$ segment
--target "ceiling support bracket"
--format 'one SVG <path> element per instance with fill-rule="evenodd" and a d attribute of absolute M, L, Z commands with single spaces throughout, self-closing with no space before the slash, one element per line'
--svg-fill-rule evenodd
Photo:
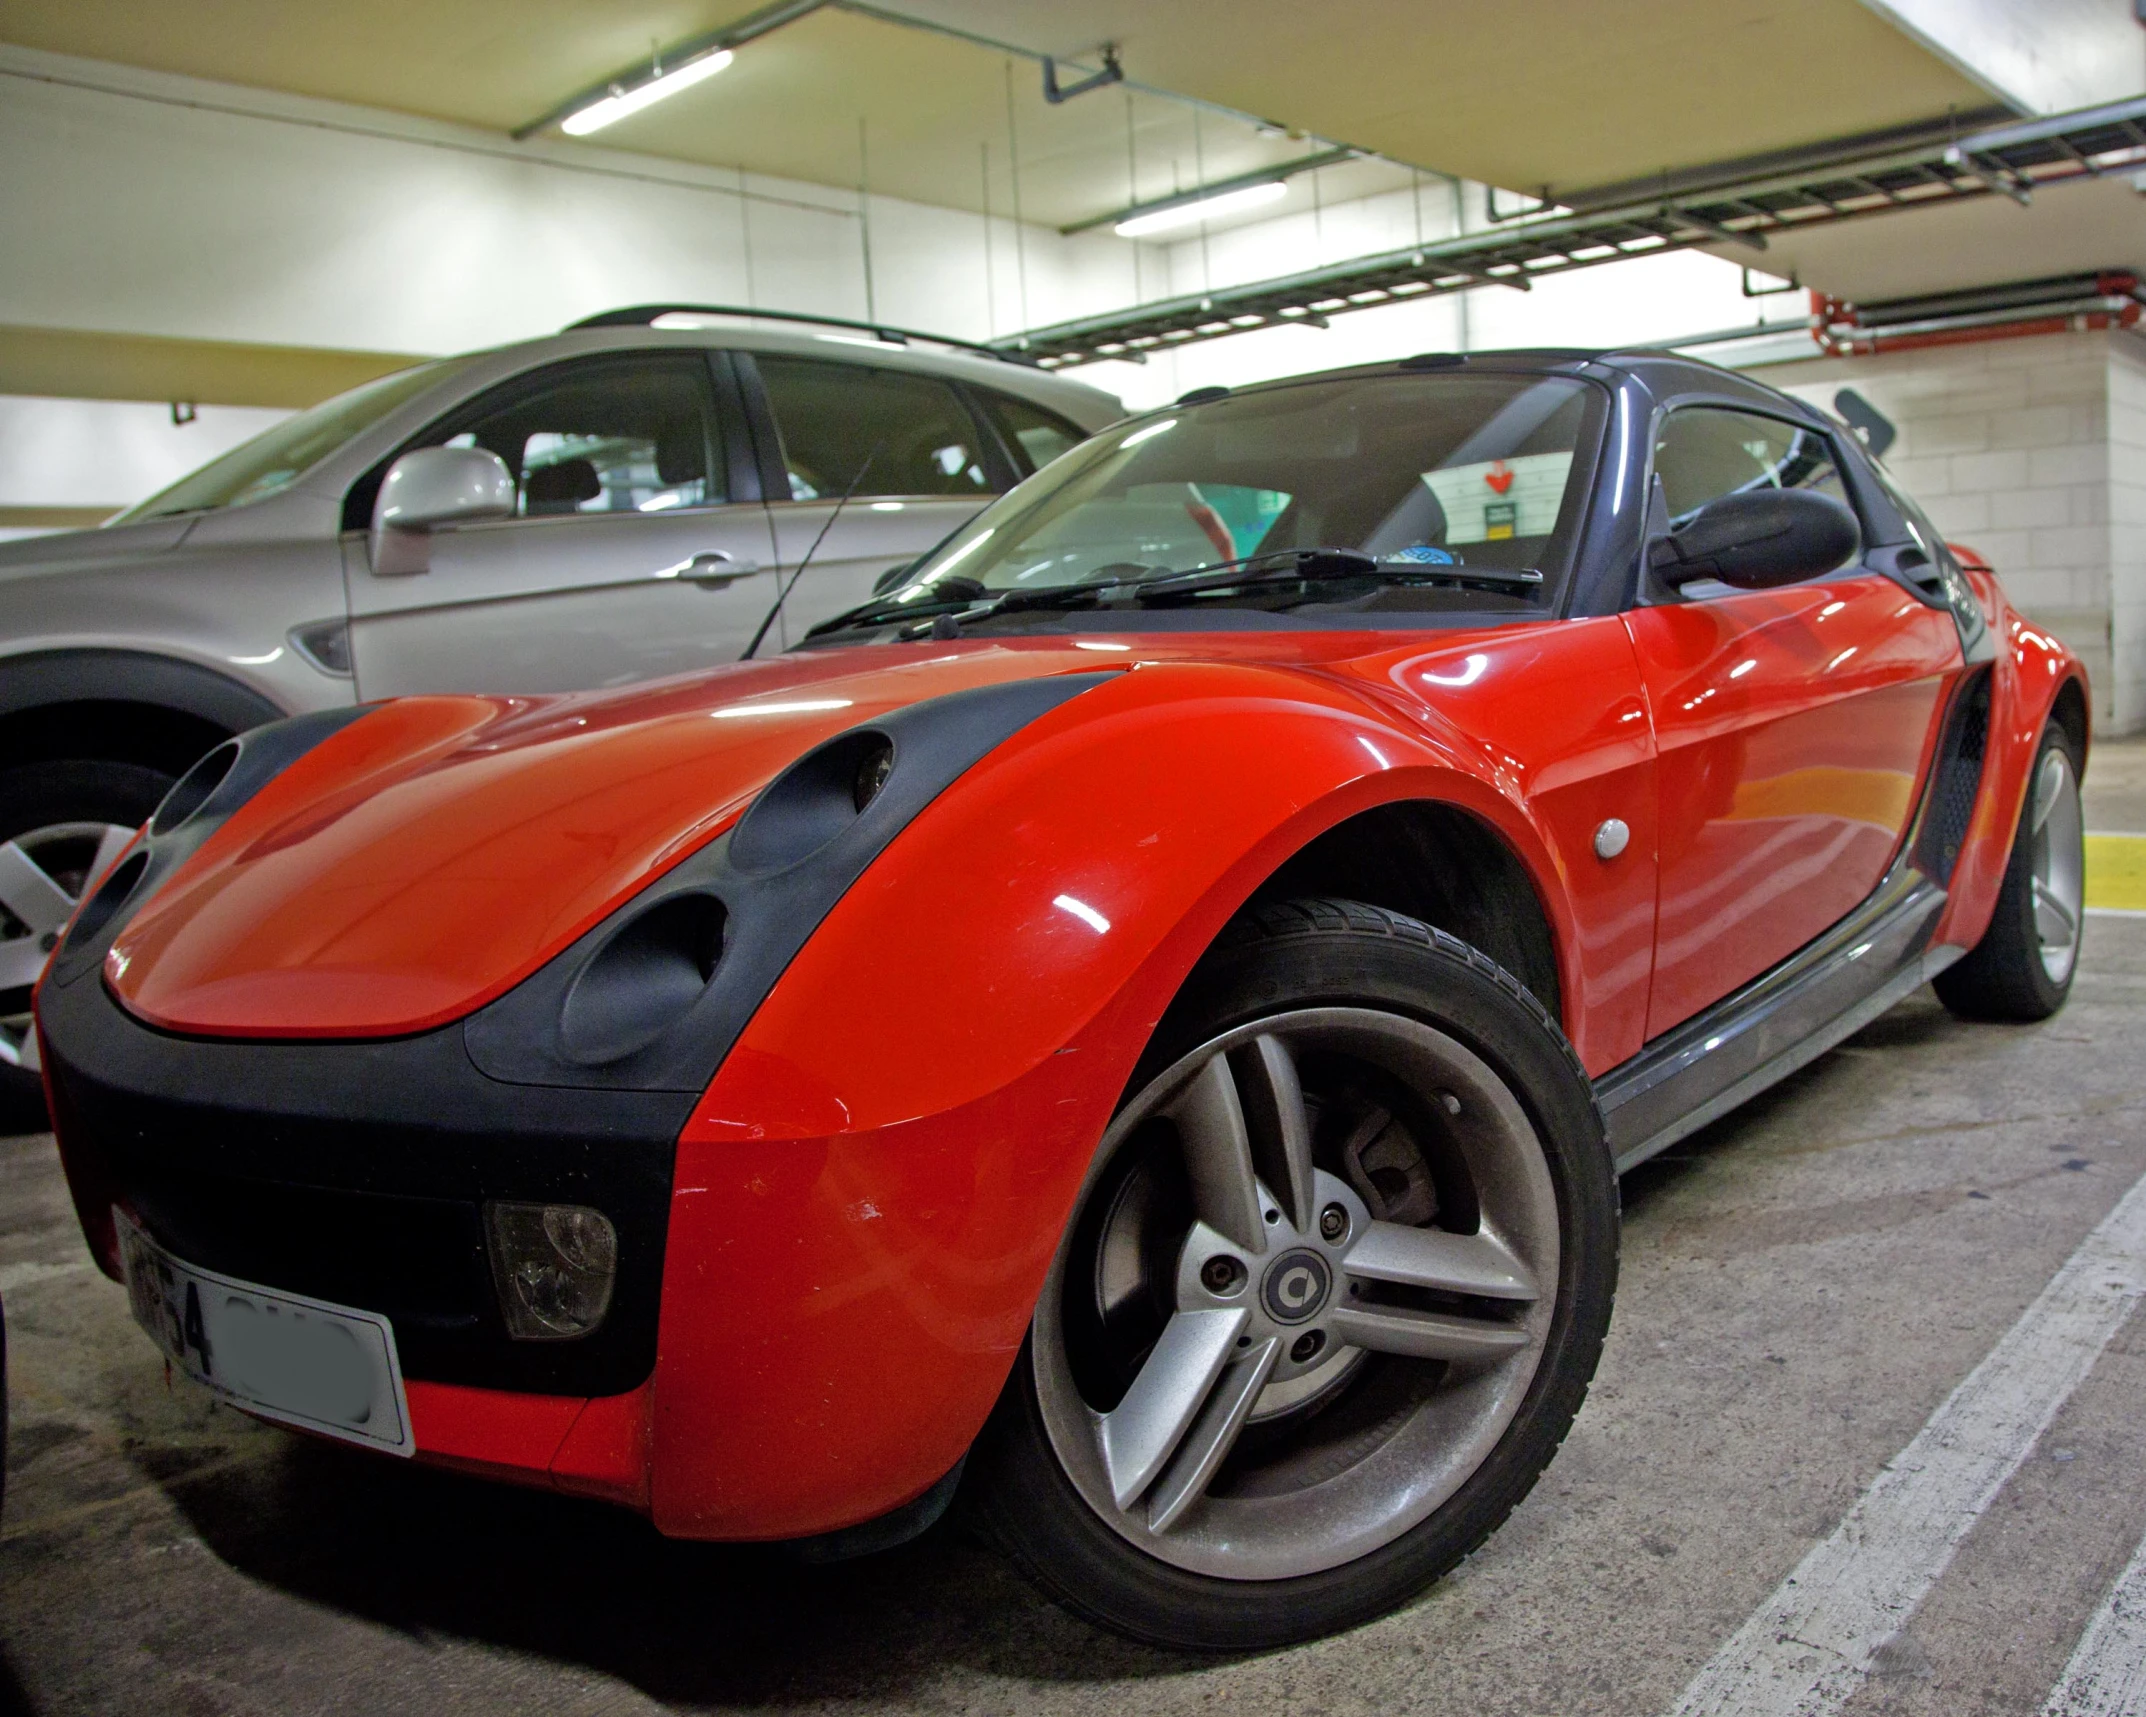
<path fill-rule="evenodd" d="M 1124 81 L 1124 74 L 1115 45 L 1106 44 L 1101 51 L 1102 69 L 1071 84 L 1061 85 L 1058 80 L 1055 59 L 1045 55 L 1042 60 L 1043 95 L 1047 103 L 1057 105 L 1093 90 Z"/>

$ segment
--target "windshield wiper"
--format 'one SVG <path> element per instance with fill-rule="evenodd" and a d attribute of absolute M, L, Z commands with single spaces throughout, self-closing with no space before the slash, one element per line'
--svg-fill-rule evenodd
<path fill-rule="evenodd" d="M 1363 579 L 1400 584 L 1456 584 L 1479 583 L 1530 591 L 1544 584 L 1544 576 L 1538 569 L 1507 569 L 1431 563 L 1382 561 L 1362 551 L 1338 547 L 1268 551 L 1167 578 L 1143 582 L 1132 594 L 1141 603 L 1200 594 L 1208 590 Z M 1287 556 L 1291 563 L 1253 571 L 1241 570 Z"/>
<path fill-rule="evenodd" d="M 904 602 L 892 596 L 874 598 L 852 609 L 836 615 L 810 628 L 803 636 L 810 638 L 839 630 L 883 624 L 971 605 L 989 593 L 987 587 L 977 580 L 958 576 L 950 576 L 933 584 L 929 598 Z"/>
<path fill-rule="evenodd" d="M 1120 562 L 1135 568 L 1135 575 L 1029 588 L 1012 587 L 992 595 L 988 587 L 973 579 L 955 576 L 937 582 L 929 599 L 901 603 L 891 597 L 870 602 L 815 627 L 805 636 L 815 637 L 832 631 L 939 617 L 962 625 L 997 614 L 1028 609 L 1083 607 L 1090 599 L 1142 583 L 1158 569 Z"/>
<path fill-rule="evenodd" d="M 890 623 L 904 623 L 903 638 L 921 637 L 928 630 L 944 636 L 995 616 L 1027 610 L 1072 609 L 1101 604 L 1106 597 L 1153 606 L 1213 590 L 1365 580 L 1383 584 L 1484 585 L 1526 591 L 1541 587 L 1545 579 L 1540 570 L 1488 568 L 1449 564 L 1382 561 L 1363 551 L 1335 546 L 1264 551 L 1179 572 L 1125 562 L 1123 575 L 1073 583 L 1001 590 L 993 596 L 981 582 L 956 575 L 938 582 L 929 598 L 900 603 L 891 597 L 874 600 L 812 628 L 807 637 Z"/>

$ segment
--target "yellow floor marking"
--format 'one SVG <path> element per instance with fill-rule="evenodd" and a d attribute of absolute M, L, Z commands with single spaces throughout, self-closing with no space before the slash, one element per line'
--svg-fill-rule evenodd
<path fill-rule="evenodd" d="M 2089 908 L 2146 911 L 2146 834 L 2096 833 L 2085 836 L 2085 903 Z"/>

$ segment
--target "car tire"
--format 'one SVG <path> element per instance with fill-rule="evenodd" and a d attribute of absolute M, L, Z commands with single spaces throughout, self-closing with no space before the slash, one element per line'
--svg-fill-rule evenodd
<path fill-rule="evenodd" d="M 46 885 L 54 885 L 70 910 L 92 872 L 116 855 L 118 845 L 146 820 L 173 782 L 171 775 L 139 764 L 98 760 L 53 760 L 0 767 L 0 939 L 0 1133 L 28 1132 L 45 1126 L 44 1102 L 29 1027 L 30 998 L 41 944 L 60 927 L 51 921 L 61 905 Z"/>
<path fill-rule="evenodd" d="M 1936 977 L 1933 987 L 1944 1005 L 1961 1018 L 2029 1023 L 2049 1018 L 2063 1006 L 2076 973 L 2084 923 L 2084 822 L 2079 787 L 2082 765 L 2074 739 L 2053 721 L 2041 739 L 1991 923 L 1976 947 Z"/>
<path fill-rule="evenodd" d="M 1569 1430 L 1593 1376 L 1611 1313 L 1620 1236 L 1616 1179 L 1589 1081 L 1564 1036 L 1532 995 L 1479 951 L 1416 921 L 1357 901 L 1304 900 L 1264 904 L 1238 917 L 1200 964 L 1158 1028 L 1086 1180 L 1022 1351 L 970 1463 L 969 1506 L 978 1525 L 1046 1593 L 1098 1625 L 1163 1647 L 1201 1651 L 1263 1650 L 1372 1620 L 1417 1594 L 1482 1543 L 1529 1491 Z M 1254 1221 L 1264 1250 L 1239 1243 Z"/>

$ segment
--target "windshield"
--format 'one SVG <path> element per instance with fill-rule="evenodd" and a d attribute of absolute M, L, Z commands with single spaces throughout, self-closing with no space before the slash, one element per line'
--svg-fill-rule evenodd
<path fill-rule="evenodd" d="M 292 416 L 110 520 L 115 525 L 183 513 L 247 505 L 285 489 L 323 459 L 415 395 L 453 373 L 468 360 L 457 358 L 421 365 L 380 378 Z"/>
<path fill-rule="evenodd" d="M 1085 584 L 1116 589 L 1295 550 L 1351 550 L 1395 576 L 1344 582 L 1308 605 L 1300 592 L 1281 598 L 1248 584 L 1230 605 L 1286 600 L 1291 606 L 1468 607 L 1554 613 L 1561 599 L 1594 437 L 1596 391 L 1578 381 L 1521 374 L 1447 373 L 1351 377 L 1269 388 L 1148 417 L 1096 438 L 1030 480 L 943 545 L 883 605 L 930 603 L 956 591 L 984 596 Z M 1540 571 L 1535 588 L 1512 575 Z"/>

